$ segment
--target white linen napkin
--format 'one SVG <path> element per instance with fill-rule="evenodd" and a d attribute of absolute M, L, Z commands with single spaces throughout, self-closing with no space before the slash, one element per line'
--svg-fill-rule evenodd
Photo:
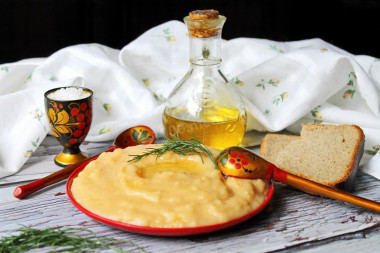
<path fill-rule="evenodd" d="M 71 85 L 86 86 L 94 91 L 94 117 L 87 141 L 99 141 L 112 140 L 123 130 L 131 126 L 142 124 L 152 127 L 158 136 L 162 136 L 163 132 L 161 117 L 167 96 L 189 68 L 189 47 L 187 29 L 184 23 L 177 21 L 170 21 L 149 30 L 121 50 L 112 49 L 98 44 L 89 44 L 77 45 L 61 49 L 47 58 L 31 59 L 0 65 L 0 178 L 17 172 L 32 154 L 49 131 L 44 109 L 43 93 L 52 88 Z M 379 108 L 380 70 L 380 60 L 370 56 L 359 56 L 351 54 L 319 39 L 314 39 L 290 42 L 279 42 L 261 39 L 239 38 L 222 42 L 222 70 L 244 97 L 249 116 L 247 130 L 278 131 L 285 129 L 297 133 L 304 122 L 354 124 L 361 126 L 366 135 L 366 152 L 378 155 L 380 140 L 380 115 Z M 379 178 L 380 164 L 373 158 L 363 170 L 368 173 Z"/>

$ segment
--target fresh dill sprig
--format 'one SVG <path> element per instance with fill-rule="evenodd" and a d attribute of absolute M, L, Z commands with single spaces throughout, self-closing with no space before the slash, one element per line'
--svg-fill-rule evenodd
<path fill-rule="evenodd" d="M 161 146 L 157 148 L 148 148 L 149 150 L 139 155 L 131 155 L 135 157 L 128 161 L 128 162 L 132 161 L 135 162 L 140 160 L 145 157 L 152 155 L 156 155 L 156 158 L 158 158 L 167 152 L 172 151 L 177 154 L 185 156 L 198 155 L 201 159 L 203 164 L 204 161 L 202 157 L 202 153 L 205 153 L 211 160 L 216 168 L 218 168 L 216 161 L 213 156 L 211 152 L 207 146 L 199 141 L 194 137 L 190 139 L 181 140 L 178 135 L 171 134 L 171 138 L 167 138 L 167 141 Z"/>
<path fill-rule="evenodd" d="M 34 249 L 49 247 L 53 249 L 49 252 L 88 252 L 90 249 L 105 248 L 111 249 L 117 252 L 126 253 L 132 251 L 125 251 L 113 245 L 117 245 L 126 243 L 135 247 L 141 252 L 145 252 L 139 245 L 127 240 L 121 240 L 108 237 L 100 237 L 90 230 L 81 228 L 63 228 L 59 227 L 55 228 L 38 229 L 27 227 L 22 227 L 14 231 L 19 233 L 17 234 L 0 238 L 0 252 L 2 253 L 13 252 L 11 253 L 22 252 Z M 84 237 L 77 234 L 83 232 L 91 235 Z"/>

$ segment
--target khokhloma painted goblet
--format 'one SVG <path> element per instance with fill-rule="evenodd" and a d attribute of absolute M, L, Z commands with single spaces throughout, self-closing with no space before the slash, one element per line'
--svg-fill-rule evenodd
<path fill-rule="evenodd" d="M 45 107 L 46 113 L 52 133 L 63 147 L 63 151 L 61 153 L 57 154 L 54 160 L 57 165 L 64 167 L 81 161 L 88 158 L 88 154 L 81 151 L 79 147 L 86 137 L 90 128 L 92 120 L 92 106 L 93 92 L 87 88 L 70 86 L 68 87 L 64 87 L 52 89 L 44 93 L 45 103 Z"/>

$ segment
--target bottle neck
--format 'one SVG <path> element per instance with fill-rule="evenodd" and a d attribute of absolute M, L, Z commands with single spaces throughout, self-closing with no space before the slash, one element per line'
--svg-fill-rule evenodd
<path fill-rule="evenodd" d="M 226 19 L 223 15 L 218 15 L 218 18 L 212 19 L 191 19 L 189 16 L 184 18 L 184 20 L 188 28 L 190 41 L 190 61 L 192 65 L 220 65 L 221 59 L 221 35 L 223 26 Z"/>
<path fill-rule="evenodd" d="M 190 37 L 190 63 L 193 65 L 199 65 L 203 66 L 208 65 L 220 65 L 221 61 L 221 33 L 216 34 L 218 35 L 205 38 Z"/>

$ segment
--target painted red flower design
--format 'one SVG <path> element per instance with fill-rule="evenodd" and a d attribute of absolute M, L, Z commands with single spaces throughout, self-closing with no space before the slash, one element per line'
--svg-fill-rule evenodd
<path fill-rule="evenodd" d="M 81 111 L 85 111 L 87 107 L 87 105 L 84 101 L 80 106 Z"/>
<path fill-rule="evenodd" d="M 236 168 L 234 169 L 239 169 L 243 167 L 244 166 L 248 165 L 248 160 L 246 160 L 246 156 L 245 154 L 231 153 L 228 162 Z"/>
<path fill-rule="evenodd" d="M 59 139 L 64 138 L 68 138 L 68 142 L 72 145 L 80 144 L 84 139 L 86 137 L 90 127 L 92 119 L 92 111 L 90 110 L 88 105 L 84 102 L 80 104 L 73 102 L 66 106 L 60 103 L 57 104 L 55 101 L 51 101 L 48 103 L 52 106 L 48 110 L 48 117 L 51 128 L 53 135 Z"/>
<path fill-rule="evenodd" d="M 119 138 L 122 142 L 122 145 L 125 146 L 133 146 L 143 144 L 148 144 L 153 142 L 151 141 L 154 141 L 152 134 L 149 131 L 140 129 L 133 129 L 132 132 L 128 132 Z"/>
<path fill-rule="evenodd" d="M 126 139 L 129 144 L 129 145 L 133 146 L 136 145 L 136 141 L 131 137 L 133 136 L 128 135 L 126 138 Z"/>

